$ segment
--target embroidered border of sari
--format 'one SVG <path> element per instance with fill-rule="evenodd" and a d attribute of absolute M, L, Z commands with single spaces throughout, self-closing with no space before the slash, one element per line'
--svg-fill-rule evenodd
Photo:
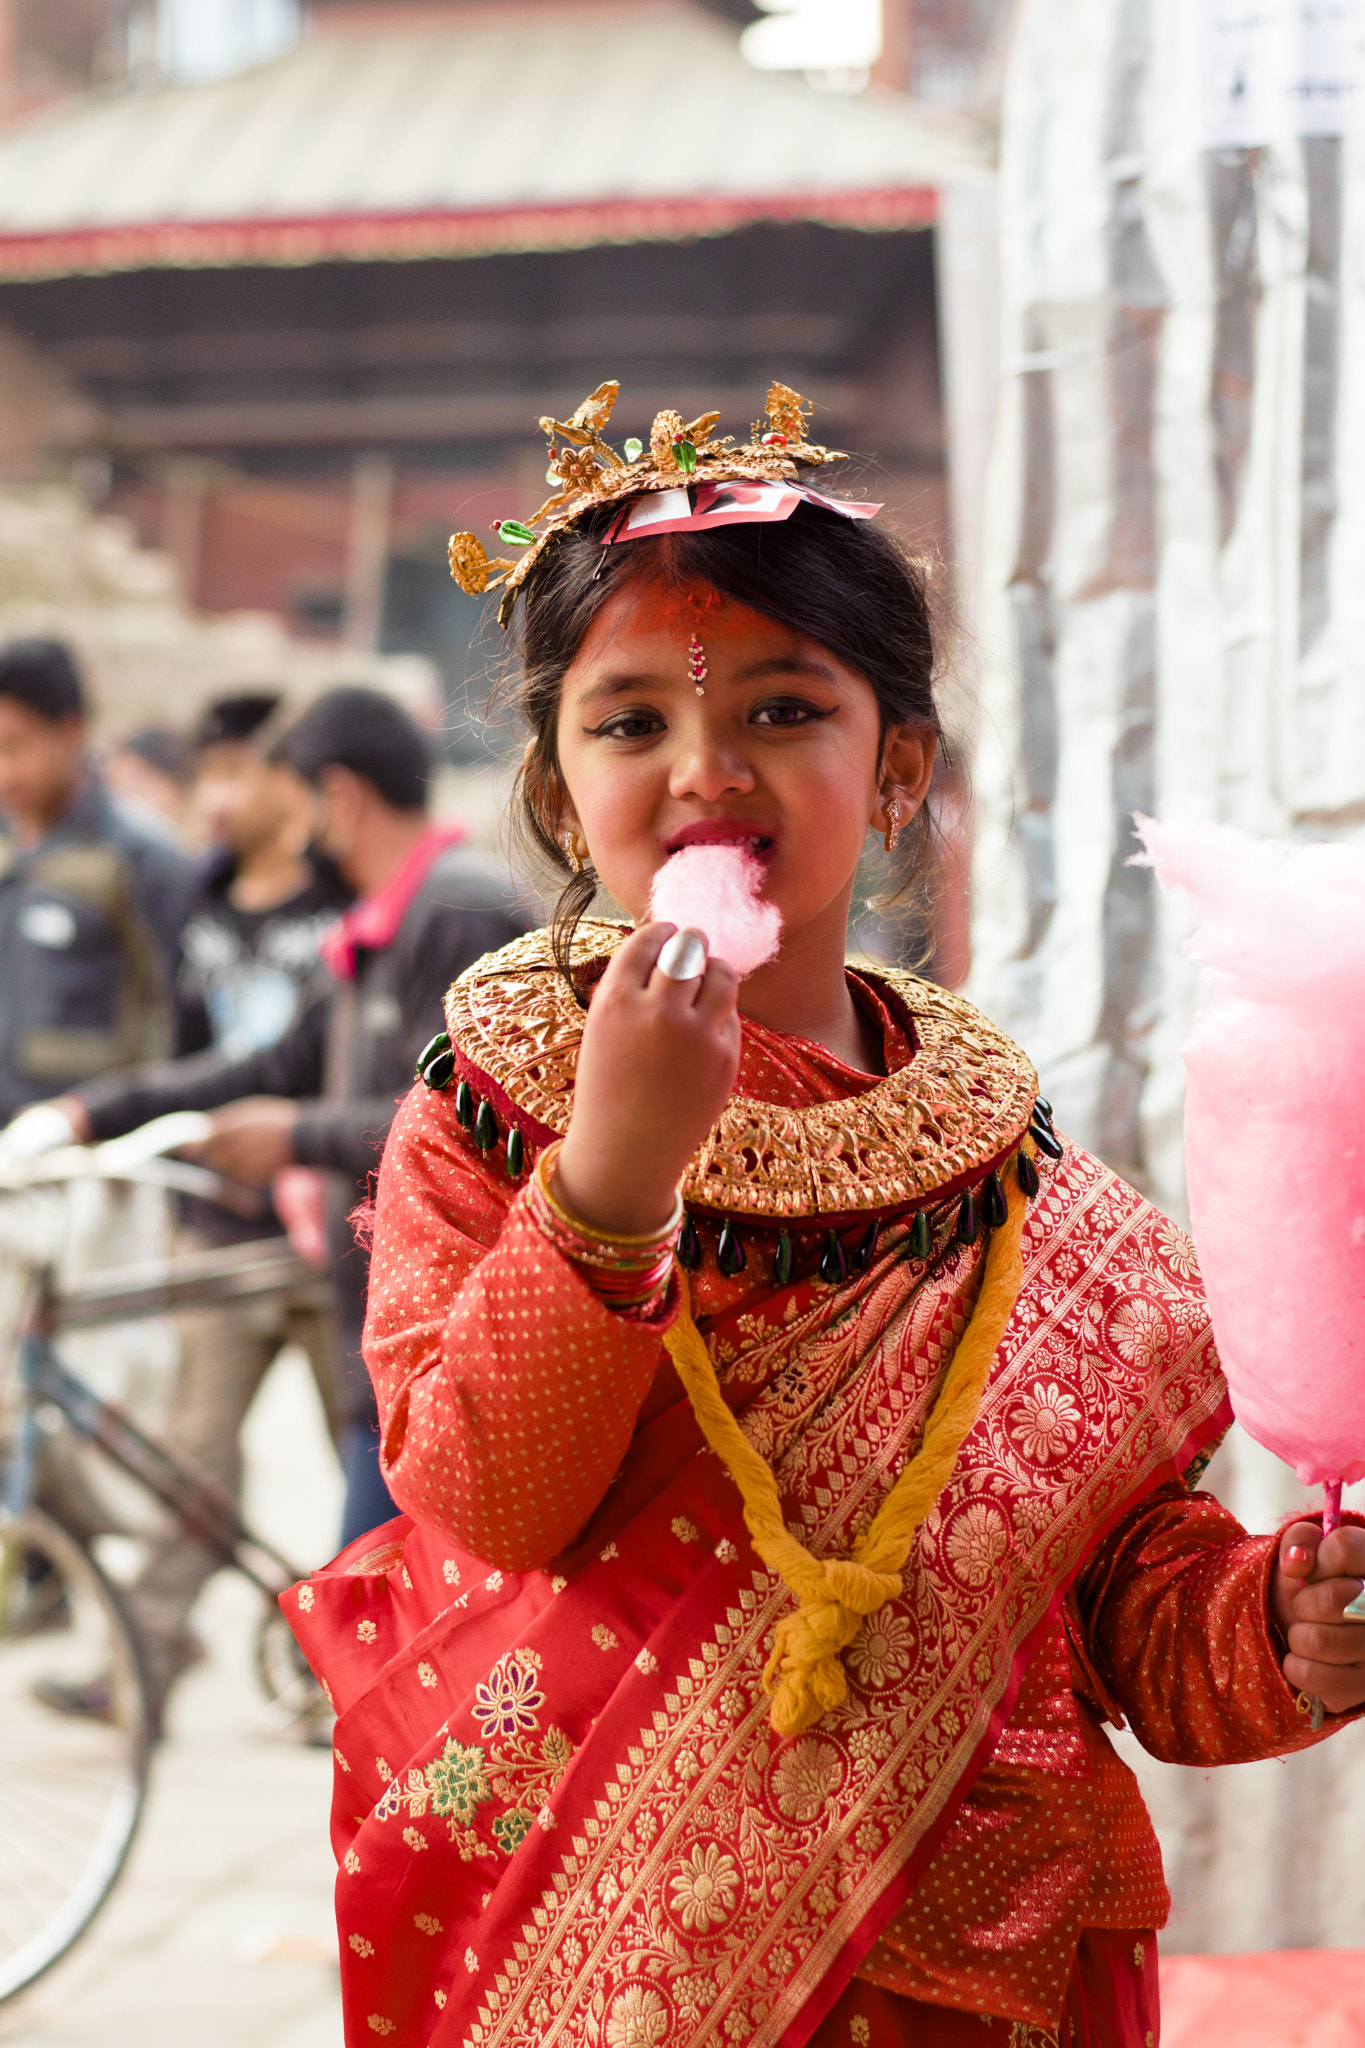
<path fill-rule="evenodd" d="M 734 1487 L 682 1409 L 643 1429 L 604 1507 L 559 1570 L 513 1576 L 488 1571 L 400 1518 L 376 1557 L 349 1552 L 284 1602 L 340 1709 L 334 1834 L 349 2034 L 440 2048 L 703 2046 L 802 2048 L 907 1894 L 1006 1725 L 1031 1650 L 1090 1549 L 1151 1486 L 1181 1470 L 1228 1418 L 1189 1242 L 1103 1166 L 1072 1149 L 1046 1182 L 1025 1226 L 1025 1284 L 957 1471 L 919 1533 L 901 1596 L 870 1619 L 848 1652 L 848 1702 L 794 1742 L 773 1736 L 761 1676 L 768 1638 L 789 1597 L 748 1546 Z M 908 1457 L 979 1284 L 980 1251 L 958 1252 L 913 1288 L 902 1258 L 904 1227 L 891 1227 L 873 1270 L 844 1290 L 800 1287 L 707 1333 L 742 1425 L 775 1468 L 789 1520 L 817 1555 L 846 1551 Z"/>

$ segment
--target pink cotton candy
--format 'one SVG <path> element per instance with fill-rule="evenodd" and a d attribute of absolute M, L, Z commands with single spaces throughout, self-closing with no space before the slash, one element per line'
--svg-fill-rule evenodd
<path fill-rule="evenodd" d="M 781 916 L 776 906 L 762 900 L 763 864 L 745 847 L 736 843 L 688 845 L 671 856 L 654 879 L 650 908 L 652 918 L 704 932 L 710 953 L 727 961 L 742 978 L 775 956 L 780 946 Z"/>
<path fill-rule="evenodd" d="M 1220 1354 L 1240 1424 L 1310 1484 L 1365 1479 L 1365 846 L 1265 843 L 1226 827 L 1139 822 L 1139 831 L 1163 886 L 1187 888 L 1194 900 L 1199 927 L 1185 950 L 1211 973 L 1212 995 L 1186 1043 L 1186 1161 L 1192 1222 Z"/>

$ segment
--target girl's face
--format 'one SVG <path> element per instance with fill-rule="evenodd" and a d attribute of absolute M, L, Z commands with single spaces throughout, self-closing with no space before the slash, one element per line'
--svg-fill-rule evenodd
<path fill-rule="evenodd" d="M 673 852 L 694 842 L 747 842 L 767 869 L 763 895 L 782 911 L 785 947 L 810 927 L 837 925 L 841 943 L 857 864 L 869 826 L 884 827 L 883 795 L 900 794 L 904 822 L 923 799 L 932 770 L 934 738 L 916 725 L 895 729 L 882 741 L 876 697 L 866 680 L 813 640 L 709 589 L 675 590 L 653 582 L 622 589 L 603 606 L 564 679 L 558 721 L 558 750 L 568 798 L 560 830 L 577 829 L 607 890 L 636 921 L 646 919 L 652 879 Z M 689 644 L 697 635 L 707 669 L 700 696 L 690 672 Z"/>

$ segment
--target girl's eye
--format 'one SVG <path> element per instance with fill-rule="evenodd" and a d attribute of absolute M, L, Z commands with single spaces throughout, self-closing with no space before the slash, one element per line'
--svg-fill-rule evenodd
<path fill-rule="evenodd" d="M 793 728 L 817 722 L 831 715 L 830 710 L 800 699 L 781 699 L 761 704 L 752 714 L 752 722 L 772 728 Z"/>
<path fill-rule="evenodd" d="M 641 709 L 624 711 L 614 715 L 598 727 L 589 729 L 591 736 L 609 739 L 630 740 L 650 736 L 664 729 L 664 721 L 656 711 Z"/>

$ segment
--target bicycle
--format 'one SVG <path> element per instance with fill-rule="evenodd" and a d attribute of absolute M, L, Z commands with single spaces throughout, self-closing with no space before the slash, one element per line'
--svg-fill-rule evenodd
<path fill-rule="evenodd" d="M 117 1587 L 83 1543 L 37 1502 L 45 1442 L 65 1429 L 97 1450 L 263 1593 L 266 1604 L 256 1641 L 256 1673 L 266 1696 L 300 1717 L 322 1698 L 277 1605 L 278 1593 L 305 1574 L 247 1527 L 233 1498 L 217 1482 L 140 1426 L 116 1403 L 102 1399 L 62 1361 L 52 1341 L 60 1332 L 327 1285 L 283 1238 L 268 1238 L 126 1266 L 59 1290 L 53 1248 L 17 1248 L 27 1270 L 23 1307 L 7 1380 L 0 1377 L 0 1412 L 9 1423 L 0 1496 L 0 2004 L 26 1988 L 69 1951 L 110 1896 L 135 1837 L 147 1790 L 152 1750 L 147 1686 L 139 1642 Z M 147 1185 L 215 1200 L 241 1210 L 250 1194 L 203 1168 L 161 1155 L 197 1135 L 199 1120 L 176 1114 L 100 1147 L 69 1147 L 0 1170 L 0 1193 L 56 1188 L 84 1179 Z M 108 1720 L 59 1718 L 42 1705 L 34 1689 L 42 1680 L 80 1681 L 106 1676 L 110 1693 Z"/>

